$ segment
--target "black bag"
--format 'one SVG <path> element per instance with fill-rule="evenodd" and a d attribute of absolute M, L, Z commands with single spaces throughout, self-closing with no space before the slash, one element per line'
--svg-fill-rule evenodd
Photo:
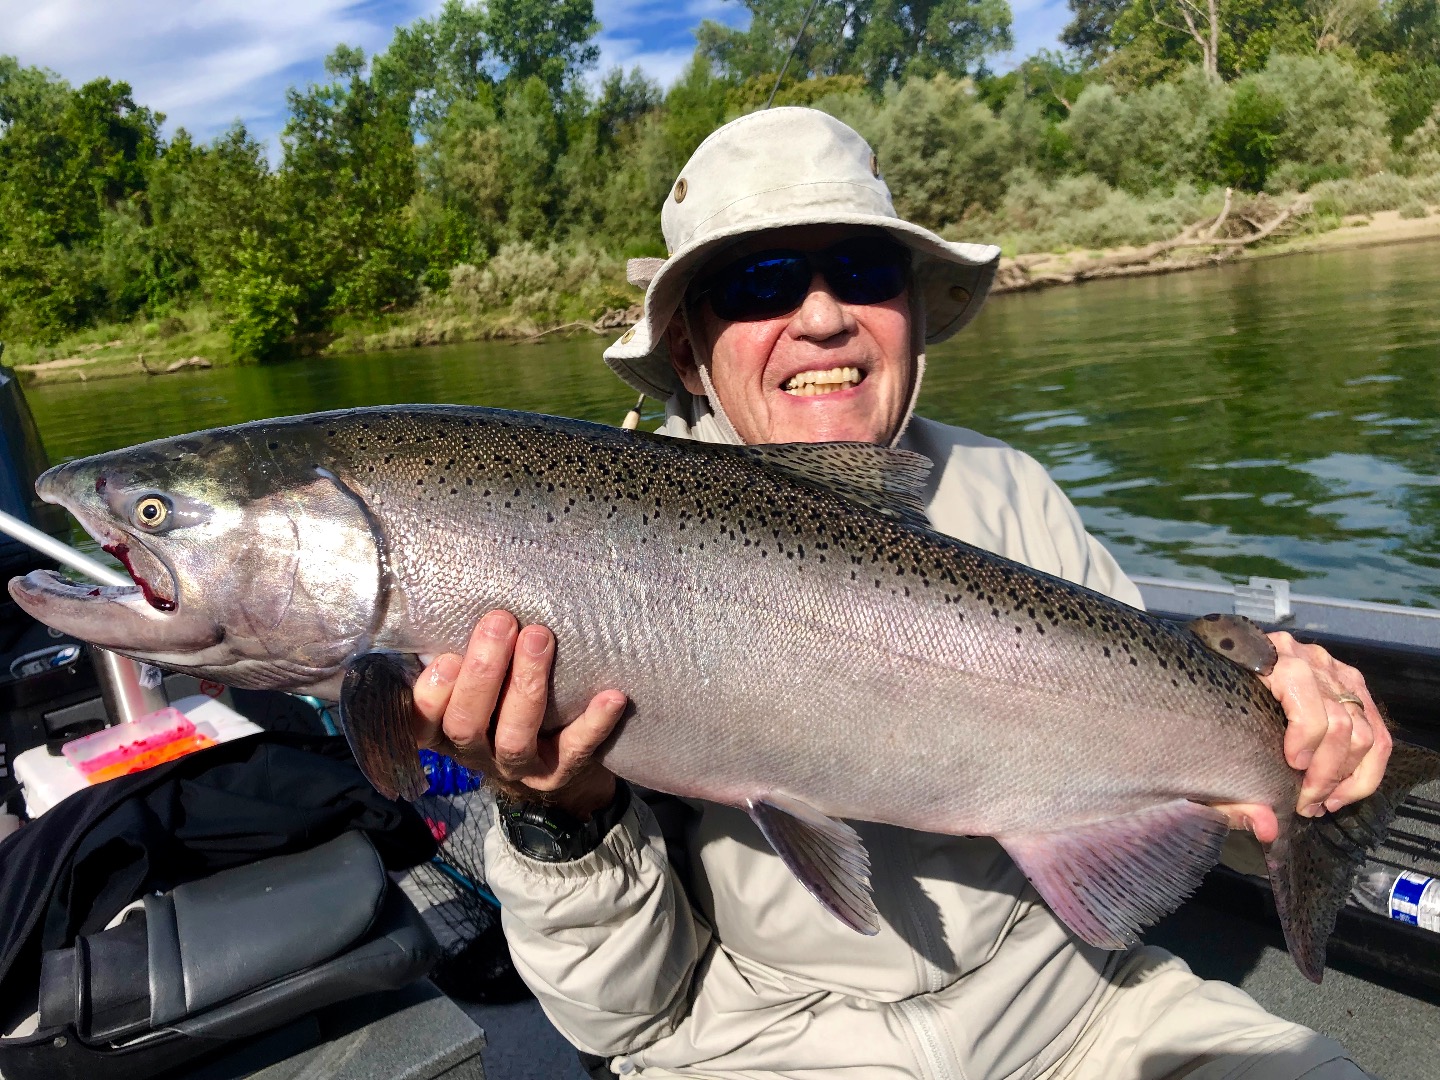
<path fill-rule="evenodd" d="M 73 795 L 0 845 L 0 998 L 8 1030 L 37 1010 L 39 1029 L 22 1038 L 0 1039 L 0 1071 L 7 1079 L 153 1076 L 237 1038 L 256 1034 L 329 1003 L 420 978 L 438 955 L 433 938 L 384 870 L 414 865 L 435 852 L 429 830 L 410 807 L 380 798 L 356 769 L 341 741 L 269 734 L 240 740 Z M 143 897 L 141 909 L 107 930 L 119 911 Z"/>

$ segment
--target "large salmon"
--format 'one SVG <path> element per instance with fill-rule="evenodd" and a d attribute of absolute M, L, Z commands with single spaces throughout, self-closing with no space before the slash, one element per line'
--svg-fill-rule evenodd
<path fill-rule="evenodd" d="M 288 689 L 340 699 L 344 725 L 362 766 L 380 790 L 415 797 L 424 786 L 410 737 L 409 682 L 418 657 L 462 648 L 479 616 L 496 606 L 552 628 L 557 640 L 549 723 L 561 724 L 602 688 L 622 689 L 633 704 L 603 758 L 613 771 L 645 786 L 747 808 L 788 866 L 830 911 L 862 933 L 877 929 L 865 851 L 845 818 L 998 839 L 1059 916 L 1086 942 L 1119 949 L 1188 894 L 1218 857 L 1227 824 L 1211 803 L 1260 802 L 1275 808 L 1281 835 L 1265 854 L 1288 945 L 1303 973 L 1319 980 L 1327 938 L 1359 865 L 1411 785 L 1440 775 L 1440 756 L 1399 745 L 1379 794 L 1315 821 L 1294 814 L 1300 776 L 1283 760 L 1284 714 L 1254 674 L 1274 655 L 1260 631 L 1232 617 L 1214 618 L 1196 633 L 931 531 L 919 503 L 928 463 L 914 454 L 849 443 L 736 448 L 678 441 L 561 419 L 464 407 L 403 405 L 264 421 L 159 441 L 62 465 L 39 479 L 39 494 L 68 508 L 132 573 L 135 589 L 76 586 L 44 571 L 10 582 L 11 595 L 36 618 L 109 649 L 237 686 Z"/>

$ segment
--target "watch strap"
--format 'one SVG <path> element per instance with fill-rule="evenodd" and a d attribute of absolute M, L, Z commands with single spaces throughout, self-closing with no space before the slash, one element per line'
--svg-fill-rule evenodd
<path fill-rule="evenodd" d="M 499 823 L 508 841 L 519 852 L 535 860 L 550 863 L 575 861 L 594 851 L 629 809 L 631 797 L 630 788 L 624 781 L 617 780 L 615 794 L 609 804 L 593 813 L 588 820 L 583 821 L 561 808 L 540 802 L 516 800 L 497 793 L 496 804 Z"/>

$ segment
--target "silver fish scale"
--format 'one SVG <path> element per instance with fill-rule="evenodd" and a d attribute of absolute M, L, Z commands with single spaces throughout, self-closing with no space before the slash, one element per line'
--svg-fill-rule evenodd
<path fill-rule="evenodd" d="M 605 760 L 623 776 L 667 790 L 734 803 L 764 790 L 781 790 L 826 812 L 945 832 L 986 833 L 1088 820 L 1179 796 L 1286 805 L 1296 782 L 1280 753 L 1284 716 L 1259 682 L 1185 633 L 1113 601 L 855 505 L 818 484 L 803 483 L 763 464 L 763 453 L 638 435 L 572 421 L 438 405 L 359 411 L 305 419 L 324 445 L 303 438 L 370 507 L 384 534 L 394 588 L 379 645 L 423 653 L 462 648 L 479 615 L 496 606 L 552 627 L 558 642 L 550 723 L 574 717 L 594 692 L 611 686 L 627 691 L 635 709 Z"/>

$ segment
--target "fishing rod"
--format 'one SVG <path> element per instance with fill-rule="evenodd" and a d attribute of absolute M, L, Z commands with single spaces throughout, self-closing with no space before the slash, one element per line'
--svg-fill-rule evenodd
<path fill-rule="evenodd" d="M 118 722 L 132 721 L 167 705 L 159 669 L 103 649 L 91 648 L 108 713 Z M 128 577 L 6 512 L 0 510 L 0 531 L 27 545 L 38 552 L 107 586 L 130 587 L 133 583 Z"/>
<path fill-rule="evenodd" d="M 6 512 L 0 510 L 0 531 L 23 543 L 44 555 L 93 579 L 104 585 L 125 587 L 134 584 L 128 577 Z"/>
<path fill-rule="evenodd" d="M 764 107 L 767 111 L 771 106 L 781 84 L 790 62 L 795 55 L 804 32 L 812 15 L 819 5 L 820 0 L 812 0 L 803 18 L 802 22 L 780 71 L 775 84 Z"/>

